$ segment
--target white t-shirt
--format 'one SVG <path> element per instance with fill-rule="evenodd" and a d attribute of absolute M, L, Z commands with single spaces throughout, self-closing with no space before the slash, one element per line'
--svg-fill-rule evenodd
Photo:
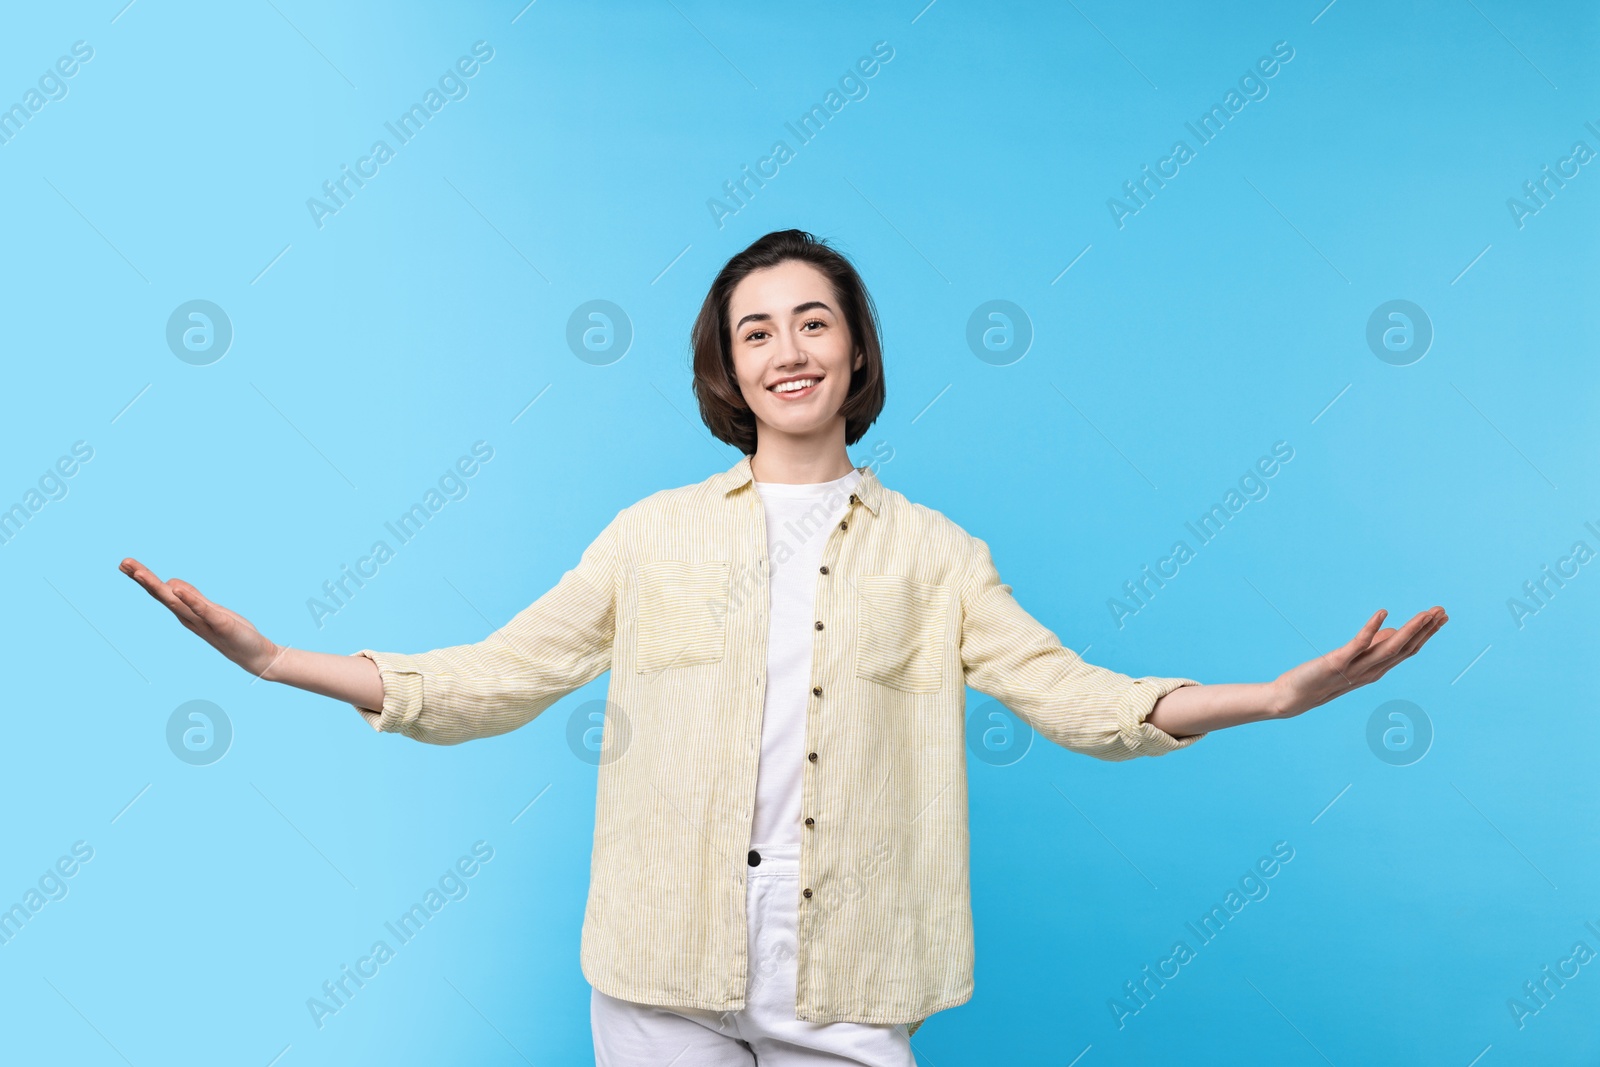
<path fill-rule="evenodd" d="M 800 484 L 755 482 L 765 510 L 771 576 L 767 682 L 762 723 L 762 738 L 750 848 L 758 851 L 762 845 L 797 843 L 801 840 L 806 711 L 810 691 L 816 586 L 823 550 L 830 533 L 849 510 L 848 499 L 861 477 L 855 469 L 838 479 L 822 483 Z"/>

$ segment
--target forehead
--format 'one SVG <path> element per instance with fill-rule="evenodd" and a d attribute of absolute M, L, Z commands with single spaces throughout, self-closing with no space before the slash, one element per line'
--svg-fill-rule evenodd
<path fill-rule="evenodd" d="M 836 300 L 830 283 L 825 275 L 811 264 L 797 260 L 787 260 L 773 267 L 751 272 L 734 287 L 729 299 L 729 322 L 736 322 L 746 314 L 767 314 L 781 316 L 800 303 L 817 300 L 836 308 Z"/>

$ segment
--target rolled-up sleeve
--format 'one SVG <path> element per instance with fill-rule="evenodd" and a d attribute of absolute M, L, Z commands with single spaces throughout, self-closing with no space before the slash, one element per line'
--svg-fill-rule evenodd
<path fill-rule="evenodd" d="M 1061 643 L 1056 635 L 1017 604 L 1010 586 L 1001 581 L 986 542 L 968 534 L 971 542 L 967 573 L 960 592 L 961 612 L 960 651 L 967 685 L 998 700 L 1048 740 L 1067 749 L 1111 761 L 1158 755 L 1191 745 L 1205 734 L 1176 738 L 1146 721 L 1158 699 L 1181 686 L 1202 684 L 1194 679 L 1162 676 L 1134 677 L 1088 663 Z"/>
<path fill-rule="evenodd" d="M 377 731 L 398 733 L 426 743 L 448 745 L 508 732 L 524 725 L 563 696 L 597 677 L 611 666 L 624 511 L 617 514 L 554 586 L 483 641 L 409 654 L 362 649 L 355 653 L 377 664 L 384 690 L 382 709 L 355 708 Z"/>

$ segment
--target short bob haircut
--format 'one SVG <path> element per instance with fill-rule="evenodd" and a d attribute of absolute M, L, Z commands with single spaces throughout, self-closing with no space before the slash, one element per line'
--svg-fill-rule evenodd
<path fill-rule="evenodd" d="M 749 455 L 757 451 L 757 422 L 740 390 L 733 367 L 728 309 L 732 291 L 746 275 L 793 259 L 813 265 L 830 280 L 836 302 L 846 322 L 855 352 L 865 354 L 864 366 L 852 372 L 850 388 L 841 409 L 846 421 L 845 444 L 853 446 L 876 420 L 885 404 L 885 387 L 876 307 L 855 268 L 843 254 L 802 230 L 792 229 L 767 233 L 730 259 L 717 275 L 692 326 L 691 340 L 693 355 L 693 387 L 703 421 L 716 437 Z"/>

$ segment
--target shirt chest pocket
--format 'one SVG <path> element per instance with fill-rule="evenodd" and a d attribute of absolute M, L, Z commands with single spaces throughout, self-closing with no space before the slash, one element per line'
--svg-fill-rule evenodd
<path fill-rule="evenodd" d="M 923 583 L 903 575 L 863 575 L 855 581 L 858 623 L 855 639 L 855 676 L 906 692 L 935 692 L 945 685 L 944 646 L 948 607 L 948 587 Z"/>
<path fill-rule="evenodd" d="M 690 562 L 670 560 L 644 562 L 636 569 L 637 591 L 635 671 L 641 674 L 722 660 L 726 652 L 729 599 L 730 565 L 727 561 Z"/>

